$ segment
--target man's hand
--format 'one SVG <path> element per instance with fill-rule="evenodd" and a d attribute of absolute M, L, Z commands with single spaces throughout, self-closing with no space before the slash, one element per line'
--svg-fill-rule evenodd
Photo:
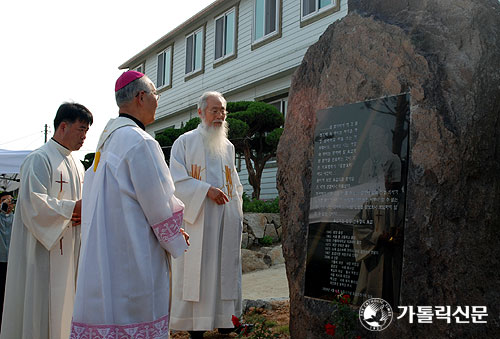
<path fill-rule="evenodd" d="M 189 238 L 189 234 L 185 232 L 186 231 L 182 228 L 180 228 L 180 232 L 184 237 L 187 245 L 190 246 Z"/>
<path fill-rule="evenodd" d="M 75 226 L 80 225 L 81 221 L 81 200 L 77 200 L 75 205 L 71 220 L 72 222 L 72 226 Z"/>
<path fill-rule="evenodd" d="M 207 194 L 208 197 L 212 200 L 219 205 L 221 205 L 227 203 L 229 200 L 225 193 L 221 190 L 215 187 L 211 186 L 208 191 Z"/>

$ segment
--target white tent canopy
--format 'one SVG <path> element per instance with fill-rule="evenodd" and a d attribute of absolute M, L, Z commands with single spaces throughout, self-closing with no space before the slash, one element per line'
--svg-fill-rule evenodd
<path fill-rule="evenodd" d="M 19 187 L 19 180 L 18 178 L 21 164 L 29 153 L 33 151 L 23 150 L 8 150 L 0 149 L 0 191 L 13 191 Z"/>

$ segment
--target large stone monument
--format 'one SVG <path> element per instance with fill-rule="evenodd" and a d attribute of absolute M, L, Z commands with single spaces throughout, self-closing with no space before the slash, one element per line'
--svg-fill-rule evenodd
<path fill-rule="evenodd" d="M 316 114 L 320 110 L 409 92 L 411 114 L 403 263 L 401 279 L 400 305 L 415 306 L 487 306 L 487 323 L 458 324 L 434 318 L 431 324 L 421 324 L 416 317 L 411 324 L 407 317 L 394 322 L 386 330 L 372 334 L 381 338 L 500 337 L 500 54 L 500 3 L 496 0 L 441 0 L 437 1 L 363 0 L 348 2 L 349 14 L 328 28 L 316 44 L 310 47 L 292 81 L 285 129 L 278 148 L 278 187 L 280 196 L 283 250 L 286 262 L 291 304 L 290 331 L 292 338 L 326 338 L 324 324 L 334 307 L 327 302 L 303 296 L 306 274 L 306 247 L 309 222 Z"/>

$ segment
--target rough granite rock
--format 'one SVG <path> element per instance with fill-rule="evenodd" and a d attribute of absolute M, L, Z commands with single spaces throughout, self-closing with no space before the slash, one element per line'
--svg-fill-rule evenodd
<path fill-rule="evenodd" d="M 241 246 L 242 249 L 246 249 L 251 246 L 250 245 L 249 240 L 250 242 L 250 238 L 248 233 L 242 233 L 242 237 Z"/>
<path fill-rule="evenodd" d="M 251 272 L 256 270 L 260 270 L 269 268 L 272 262 L 271 258 L 266 254 L 260 251 L 254 251 L 246 249 L 241 249 L 242 259 L 242 273 L 246 273 Z"/>
<path fill-rule="evenodd" d="M 274 265 L 283 264 L 285 261 L 282 252 L 282 245 L 277 245 L 272 247 L 261 247 L 253 250 L 245 249 L 241 249 L 242 255 L 242 272 L 247 273 L 258 270 L 266 269 Z"/>
<path fill-rule="evenodd" d="M 265 228 L 267 221 L 266 215 L 262 213 L 245 213 L 244 216 L 244 224 L 246 224 L 250 233 L 252 233 L 257 239 L 261 239 L 264 236 Z"/>
<path fill-rule="evenodd" d="M 265 227 L 264 236 L 266 236 L 271 237 L 273 242 L 279 242 L 280 240 L 280 238 L 276 229 L 275 228 L 274 224 L 266 224 Z"/>
<path fill-rule="evenodd" d="M 315 113 L 320 109 L 411 91 L 410 163 L 408 182 L 404 260 L 401 297 L 403 305 L 465 306 L 484 305 L 488 307 L 488 324 L 450 324 L 435 319 L 432 324 L 410 324 L 406 321 L 397 321 L 380 333 L 364 333 L 363 337 L 396 338 L 500 338 L 500 75 L 500 4 L 495 0 L 441 0 L 437 1 L 364 0 L 349 2 L 349 14 L 341 20 L 330 25 L 316 44 L 310 47 L 292 80 L 285 129 L 278 148 L 278 186 L 280 198 L 283 250 L 286 263 L 291 305 L 290 331 L 292 338 L 324 338 L 324 320 L 332 312 L 332 305 L 303 297 L 305 271 L 306 243 L 309 206 Z"/>
<path fill-rule="evenodd" d="M 282 247 L 281 245 L 273 247 L 268 253 L 267 253 L 271 259 L 272 263 L 271 265 L 277 265 L 282 264 L 285 262 L 282 251 Z"/>
<path fill-rule="evenodd" d="M 273 242 L 279 242 L 281 239 L 281 226 L 280 221 L 279 214 L 275 213 L 244 213 L 243 229 L 243 233 L 247 233 L 255 239 L 259 240 L 266 236 L 270 236 L 273 240 Z M 253 243 L 248 243 L 246 247 L 241 248 L 249 248 Z"/>

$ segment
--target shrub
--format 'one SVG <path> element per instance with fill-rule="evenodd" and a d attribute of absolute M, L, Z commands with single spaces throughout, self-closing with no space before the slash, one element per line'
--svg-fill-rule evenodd
<path fill-rule="evenodd" d="M 268 200 L 250 199 L 244 192 L 243 197 L 243 212 L 266 213 L 279 213 L 279 198 L 277 197 L 272 200 Z"/>
<path fill-rule="evenodd" d="M 270 236 L 267 235 L 262 237 L 259 241 L 260 244 L 266 246 L 272 245 L 273 241 L 273 238 Z"/>
<path fill-rule="evenodd" d="M 361 338 L 360 336 L 356 336 L 356 326 L 358 322 L 359 315 L 357 310 L 350 307 L 352 301 L 350 295 L 338 293 L 336 292 L 335 299 L 331 302 L 336 306 L 336 310 L 329 316 L 325 324 L 325 333 L 330 336 L 344 338 Z"/>
<path fill-rule="evenodd" d="M 233 315 L 233 325 L 237 328 L 238 338 L 248 337 L 250 339 L 263 339 L 278 338 L 280 334 L 273 333 L 272 328 L 277 325 L 275 322 L 266 320 L 266 318 L 260 314 L 254 311 L 249 313 L 244 316 L 245 323 L 251 325 L 247 327 L 241 324 L 241 320 Z"/>

